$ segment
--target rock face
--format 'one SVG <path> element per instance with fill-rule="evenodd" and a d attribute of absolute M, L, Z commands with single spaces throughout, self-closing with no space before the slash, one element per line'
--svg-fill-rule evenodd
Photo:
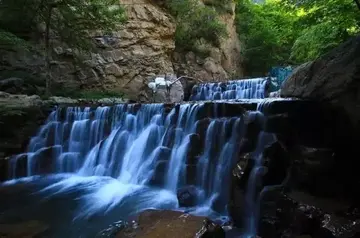
<path fill-rule="evenodd" d="M 126 228 L 119 232 L 115 237 L 131 238 L 135 237 L 140 238 L 170 237 L 177 238 L 191 238 L 196 237 L 200 238 L 211 237 L 216 237 L 220 238 L 225 237 L 225 233 L 223 229 L 206 220 L 204 217 L 198 217 L 174 211 L 165 211 L 149 210 L 140 214 L 138 221 L 138 226 Z"/>
<path fill-rule="evenodd" d="M 174 69 L 178 76 L 185 75 L 206 81 L 222 81 L 230 78 L 234 75 L 238 76 L 242 76 L 241 64 L 240 45 L 235 26 L 235 3 L 232 3 L 232 12 L 223 13 L 219 20 L 226 25 L 228 36 L 228 38 L 221 40 L 219 48 L 214 47 L 210 49 L 210 53 L 208 57 L 205 58 L 195 54 L 194 52 L 189 52 L 185 53 L 174 52 L 173 57 L 174 65 Z"/>
<path fill-rule="evenodd" d="M 357 189 L 360 179 L 358 171 L 359 161 L 354 158 L 353 154 L 358 152 L 360 123 L 360 35 L 353 38 L 316 60 L 305 64 L 296 69 L 292 76 L 283 84 L 281 91 L 281 97 L 295 97 L 305 99 L 311 99 L 331 106 L 333 113 L 323 117 L 321 127 L 324 128 L 324 139 L 330 138 L 336 143 L 332 143 L 330 148 L 334 150 L 334 164 L 331 170 L 328 170 L 327 178 L 336 178 L 337 183 L 341 181 L 341 185 L 337 186 L 331 186 L 332 188 L 337 187 L 345 191 L 351 191 L 350 194 L 356 202 L 360 196 Z M 328 179 L 324 179 L 316 182 L 320 184 L 331 184 Z M 314 185 L 314 180 L 310 182 Z M 313 190 L 318 192 L 318 189 Z M 316 120 L 319 119 L 312 117 Z"/>
<path fill-rule="evenodd" d="M 94 37 L 100 52 L 93 53 L 84 61 L 85 67 L 80 68 L 74 65 L 75 51 L 54 45 L 54 57 L 51 67 L 54 91 L 58 88 L 65 88 L 70 91 L 72 90 L 87 89 L 105 90 L 117 92 L 123 92 L 136 98 L 141 88 L 146 84 L 146 80 L 158 74 L 173 73 L 171 58 L 175 45 L 173 38 L 175 31 L 175 24 L 167 13 L 156 5 L 144 0 L 139 0 L 136 5 L 130 0 L 121 0 L 125 7 L 128 21 L 109 37 L 104 37 L 102 32 L 95 32 Z M 23 85 L 37 85 L 44 88 L 44 81 L 42 73 L 44 64 L 43 57 L 36 53 L 1 52 L 0 70 L 8 74 L 0 74 L 0 89 L 10 93 L 40 94 L 43 90 L 18 90 Z M 41 81 L 35 83 L 35 80 Z"/>
<path fill-rule="evenodd" d="M 327 54 L 312 62 L 307 63 L 299 67 L 287 81 L 282 85 L 281 94 L 282 97 L 295 97 L 305 99 L 311 99 L 319 101 L 325 101 L 329 102 L 334 106 L 342 109 L 350 120 L 354 128 L 360 128 L 360 42 L 360 36 L 357 36 L 338 47 Z"/>
<path fill-rule="evenodd" d="M 159 74 L 173 73 L 171 58 L 171 53 L 175 47 L 173 38 L 175 31 L 175 25 L 172 21 L 171 17 L 155 5 L 145 0 L 138 1 L 136 5 L 130 0 L 122 0 L 128 16 L 128 20 L 121 30 L 115 34 L 119 39 L 110 44 L 102 40 L 103 46 L 107 48 L 100 54 L 98 59 L 104 63 L 102 66 L 105 75 L 104 84 L 105 88 L 128 92 L 129 95 L 133 94 L 143 87 L 145 80 L 149 79 Z M 100 37 L 99 39 L 105 40 Z"/>
<path fill-rule="evenodd" d="M 64 48 L 61 44 L 54 42 L 53 46 L 53 59 L 51 63 L 51 73 L 53 80 L 53 92 L 62 91 L 75 92 L 81 90 L 90 90 L 119 92 L 127 94 L 132 99 L 138 100 L 140 95 L 147 89 L 147 83 L 157 75 L 172 74 L 193 76 L 200 79 L 223 79 L 228 78 L 231 72 L 239 71 L 240 46 L 235 29 L 234 22 L 235 13 L 221 15 L 221 20 L 227 25 L 229 37 L 221 42 L 221 47 L 210 49 L 210 56 L 204 59 L 193 54 L 193 52 L 175 53 L 175 42 L 174 38 L 176 26 L 172 18 L 159 3 L 154 3 L 144 0 L 139 0 L 134 5 L 132 0 L 121 0 L 125 7 L 128 19 L 126 23 L 117 30 L 110 36 L 104 36 L 103 32 L 94 32 L 93 36 L 99 50 L 86 57 L 81 67 L 75 64 L 76 50 Z M 0 49 L 0 91 L 17 94 L 43 94 L 45 85 L 44 57 L 41 52 L 18 52 L 8 51 Z M 233 3 L 233 12 L 236 7 Z"/>
<path fill-rule="evenodd" d="M 18 238 L 28 238 L 39 237 L 43 235 L 44 235 L 44 233 L 48 228 L 48 226 L 47 226 L 42 223 L 38 221 L 27 221 L 29 222 L 24 222 L 16 224 L 0 224 L 0 237 L 13 238 L 17 237 Z"/>

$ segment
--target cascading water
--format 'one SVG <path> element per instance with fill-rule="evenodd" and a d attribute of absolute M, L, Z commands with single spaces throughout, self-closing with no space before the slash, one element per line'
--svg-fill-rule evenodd
<path fill-rule="evenodd" d="M 110 210 L 120 204 L 129 203 L 129 197 L 139 202 L 132 207 L 135 212 L 154 207 L 158 208 L 177 209 L 183 210 L 178 204 L 176 194 L 179 189 L 190 185 L 195 186 L 198 193 L 196 203 L 187 209 L 191 213 L 218 217 L 222 215 L 227 215 L 226 206 L 228 199 L 227 191 L 228 177 L 236 158 L 237 146 L 244 129 L 242 118 L 217 118 L 205 120 L 209 125 L 204 128 L 202 119 L 207 117 L 204 113 L 203 104 L 185 104 L 176 106 L 167 114 L 165 105 L 160 104 L 128 105 L 123 104 L 113 107 L 99 107 L 94 110 L 90 108 L 59 108 L 52 112 L 44 126 L 40 129 L 38 135 L 31 139 L 28 152 L 15 157 L 10 168 L 14 179 L 19 176 L 21 161 L 27 159 L 26 177 L 49 173 L 64 176 L 61 180 L 45 188 L 40 192 L 52 195 L 64 193 L 78 187 L 86 187 L 88 193 L 83 196 L 84 204 L 77 217 L 89 216 L 98 212 Z M 191 164 L 188 160 L 191 147 L 191 137 L 201 132 L 202 128 L 206 131 L 201 139 L 204 147 L 197 160 Z M 197 180 L 193 181 L 188 180 L 188 173 Z"/>
<path fill-rule="evenodd" d="M 253 79 L 236 80 L 218 83 L 205 83 L 194 86 L 191 97 L 190 96 L 190 101 L 213 100 L 241 99 L 261 99 L 266 97 L 266 93 L 269 83 L 269 78 L 255 78 Z"/>
<path fill-rule="evenodd" d="M 258 137 L 258 142 L 255 151 L 251 154 L 254 161 L 254 164 L 247 182 L 245 201 L 244 208 L 245 206 L 244 222 L 245 220 L 243 238 L 253 238 L 257 236 L 259 219 L 260 219 L 260 205 L 264 195 L 268 192 L 282 187 L 285 182 L 290 178 L 286 177 L 282 184 L 276 185 L 266 186 L 262 187 L 262 177 L 267 173 L 267 169 L 264 165 L 263 156 L 263 152 L 266 147 L 272 144 L 277 141 L 276 135 L 272 133 L 261 131 Z M 284 99 L 278 98 L 269 98 L 261 101 L 257 106 L 257 111 L 250 113 L 250 121 L 256 117 L 262 118 L 259 120 L 262 128 L 264 128 L 264 114 L 266 115 L 271 105 L 275 101 L 283 101 Z M 292 99 L 285 99 L 286 100 L 294 100 Z"/>
<path fill-rule="evenodd" d="M 81 190 L 80 195 L 76 194 L 76 200 L 81 201 L 80 208 L 76 210 L 75 220 L 118 209 L 121 214 L 131 215 L 150 208 L 179 210 L 198 215 L 204 215 L 216 219 L 227 215 L 228 194 L 231 170 L 238 158 L 239 144 L 246 131 L 246 121 L 263 116 L 261 112 L 265 112 L 274 99 L 265 100 L 268 82 L 266 78 L 245 80 L 231 81 L 224 83 L 207 83 L 194 87 L 191 100 L 257 99 L 257 112 L 250 112 L 247 119 L 242 116 L 221 118 L 217 113 L 221 110 L 215 102 L 212 106 L 212 115 L 210 116 L 202 103 L 177 105 L 169 111 L 166 105 L 160 104 L 129 105 L 125 104 L 111 107 L 85 108 L 76 107 L 58 108 L 51 113 L 46 122 L 40 129 L 37 135 L 30 140 L 27 153 L 15 156 L 10 163 L 11 179 L 2 185 L 39 179 L 39 175 L 46 175 L 47 185 L 41 188 L 39 194 L 45 194 L 48 198 Z M 262 152 L 265 147 L 275 141 L 274 135 L 260 131 L 257 149 L 251 154 L 255 163 L 248 180 L 245 203 L 246 210 L 245 227 L 245 237 L 252 237 L 256 235 L 261 195 L 259 182 L 265 170 L 262 159 Z M 195 188 L 193 204 L 184 204 L 180 201 L 179 191 L 190 187 Z M 199 147 L 200 151 L 194 154 L 194 147 Z M 199 142 L 194 144 L 194 137 Z"/>
<path fill-rule="evenodd" d="M 252 154 L 252 157 L 254 161 L 253 167 L 249 176 L 246 191 L 245 202 L 244 207 L 246 208 L 244 220 L 245 222 L 244 226 L 245 230 L 243 237 L 246 238 L 251 238 L 256 237 L 257 233 L 257 229 L 259 220 L 261 196 L 258 194 L 261 194 L 261 180 L 262 176 L 266 173 L 266 168 L 263 164 L 263 152 L 265 148 L 275 142 L 276 138 L 274 134 L 261 131 L 259 135 L 258 140 L 257 146 L 255 150 Z M 263 117 L 263 114 L 258 111 L 250 114 L 251 117 Z M 261 104 L 257 107 L 259 108 Z"/>

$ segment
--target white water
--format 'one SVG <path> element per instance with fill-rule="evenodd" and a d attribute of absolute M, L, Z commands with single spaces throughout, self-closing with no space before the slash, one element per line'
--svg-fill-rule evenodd
<path fill-rule="evenodd" d="M 54 196 L 60 193 L 65 193 L 80 187 L 84 188 L 87 192 L 78 198 L 83 200 L 83 205 L 78 213 L 78 217 L 87 217 L 98 212 L 106 212 L 117 206 L 127 204 L 130 200 L 134 202 L 131 206 L 134 213 L 149 208 L 183 209 L 178 206 L 177 189 L 191 185 L 195 185 L 199 195 L 196 203 L 191 210 L 193 214 L 209 214 L 227 215 L 226 206 L 228 199 L 229 174 L 237 155 L 237 146 L 244 129 L 242 118 L 226 118 L 210 119 L 210 125 L 206 128 L 205 145 L 196 163 L 189 165 L 187 161 L 190 143 L 190 136 L 197 131 L 201 123 L 199 120 L 202 114 L 203 104 L 190 104 L 178 105 L 169 113 L 164 113 L 165 107 L 161 104 L 142 105 L 138 109 L 136 105 L 120 105 L 113 107 L 99 107 L 94 110 L 87 108 L 76 108 L 58 109 L 52 112 L 44 126 L 40 128 L 38 135 L 31 139 L 28 153 L 13 158 L 11 170 L 14 179 L 20 176 L 18 164 L 27 157 L 26 178 L 33 178 L 38 174 L 49 173 L 60 175 L 67 173 L 61 180 L 40 191 L 48 196 Z M 187 173 L 196 173 L 189 176 L 198 178 L 194 183 L 187 180 Z M 160 164 L 165 164 L 164 173 L 160 168 Z M 187 168 L 196 166 L 195 172 Z"/>
<path fill-rule="evenodd" d="M 212 100 L 219 100 L 242 99 L 261 99 L 266 97 L 266 86 L 268 82 L 267 78 L 255 78 L 253 79 L 247 79 L 230 81 L 219 83 L 205 83 L 194 86 L 192 94 L 190 98 L 191 101 Z"/>

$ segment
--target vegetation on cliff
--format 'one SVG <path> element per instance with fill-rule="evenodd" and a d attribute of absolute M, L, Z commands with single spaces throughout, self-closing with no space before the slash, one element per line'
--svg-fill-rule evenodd
<path fill-rule="evenodd" d="M 214 7 L 218 12 L 223 13 L 227 13 L 232 14 L 232 8 L 231 3 L 232 5 L 233 0 L 203 0 L 203 3 L 207 6 Z"/>
<path fill-rule="evenodd" d="M 175 42 L 178 49 L 186 51 L 192 51 L 206 54 L 208 50 L 208 46 L 219 46 L 220 42 L 220 39 L 227 36 L 226 26 L 218 20 L 220 12 L 218 10 L 220 5 L 218 1 L 212 1 L 205 5 L 201 4 L 198 0 L 167 0 L 166 4 L 171 14 L 175 17 L 177 25 L 175 36 Z"/>
<path fill-rule="evenodd" d="M 240 38 L 244 45 L 243 51 L 245 60 L 245 67 L 248 74 L 257 75 L 263 75 L 269 70 L 271 66 L 293 64 L 299 64 L 315 59 L 360 32 L 360 12 L 353 0 L 306 0 L 302 1 L 292 0 L 267 0 L 262 3 L 256 3 L 250 0 L 237 0 L 237 7 L 236 11 L 237 19 L 237 27 Z"/>
<path fill-rule="evenodd" d="M 31 40 L 37 43 L 35 47 L 39 48 L 38 41 L 43 42 L 40 46 L 44 56 L 44 68 L 47 73 L 46 77 L 46 88 L 49 94 L 51 87 L 51 78 L 50 71 L 53 48 L 56 44 L 64 44 L 69 48 L 75 49 L 77 55 L 95 49 L 91 33 L 96 30 L 100 30 L 105 34 L 110 32 L 115 29 L 117 25 L 124 21 L 125 17 L 123 8 L 119 5 L 117 0 L 94 0 L 90 1 L 84 0 L 54 0 L 50 1 L 38 0 L 4 0 L 0 2 L 0 48 L 15 49 L 21 48 L 28 50 L 31 45 Z"/>

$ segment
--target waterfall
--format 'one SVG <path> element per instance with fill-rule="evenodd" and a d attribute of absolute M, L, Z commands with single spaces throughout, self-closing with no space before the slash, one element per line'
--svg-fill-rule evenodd
<path fill-rule="evenodd" d="M 271 144 L 276 141 L 275 135 L 268 133 L 264 132 L 260 132 L 256 149 L 252 154 L 254 161 L 254 166 L 251 171 L 248 181 L 246 189 L 245 204 L 245 222 L 244 226 L 245 230 L 245 237 L 250 237 L 248 238 L 256 237 L 259 219 L 260 212 L 261 192 L 262 183 L 261 179 L 263 175 L 267 172 L 265 167 L 263 165 L 263 155 L 262 153 L 265 147 Z"/>
<path fill-rule="evenodd" d="M 246 133 L 248 123 L 255 118 L 264 121 L 263 114 L 267 114 L 273 101 L 278 101 L 283 99 L 264 99 L 267 81 L 263 77 L 259 79 L 202 84 L 194 88 L 193 100 L 253 98 L 258 99 L 250 101 L 258 103 L 257 112 L 249 112 L 233 117 L 222 117 L 222 115 L 236 115 L 236 113 L 226 113 L 226 107 L 220 103 L 193 103 L 172 105 L 160 104 L 124 104 L 108 107 L 79 107 L 55 108 L 37 134 L 30 140 L 27 152 L 13 157 L 10 162 L 11 179 L 4 184 L 20 181 L 26 183 L 35 178 L 43 176 L 51 182 L 39 190 L 39 194 L 43 194 L 47 197 L 70 193 L 80 188 L 77 199 L 82 201 L 74 219 L 89 217 L 95 214 L 105 213 L 120 207 L 121 214 L 131 215 L 150 208 L 180 210 L 196 215 L 207 216 L 218 221 L 228 215 L 227 210 L 232 169 L 238 160 L 241 142 Z M 257 148 L 251 153 L 254 165 L 247 182 L 245 198 L 245 237 L 252 237 L 256 235 L 260 212 L 261 188 L 261 178 L 266 171 L 264 166 L 262 153 L 264 148 L 275 141 L 274 135 L 262 131 L 259 135 Z M 190 203 L 181 201 L 181 193 L 184 189 L 192 198 Z"/>
<path fill-rule="evenodd" d="M 169 202 L 171 209 L 181 209 L 176 202 L 172 202 L 178 190 L 193 185 L 199 193 L 194 194 L 196 201 L 189 210 L 196 214 L 210 214 L 227 215 L 226 206 L 228 202 L 229 175 L 236 160 L 238 144 L 245 129 L 242 116 L 234 118 L 209 118 L 203 103 L 177 105 L 169 111 L 164 104 L 137 104 L 131 105 L 124 104 L 111 107 L 86 108 L 72 107 L 55 109 L 35 137 L 32 138 L 28 147 L 28 152 L 14 157 L 10 168 L 13 179 L 46 174 L 66 175 L 62 181 L 51 185 L 42 191 L 57 193 L 64 192 L 76 186 L 88 184 L 89 188 L 97 190 L 85 195 L 86 205 L 82 213 L 93 213 L 99 210 L 113 207 L 141 190 L 150 190 L 143 199 L 140 210 L 153 207 L 155 203 L 164 203 Z M 20 173 L 24 159 L 27 165 L 25 173 Z M 99 178 L 111 178 L 108 183 L 100 182 Z M 216 115 L 218 105 L 214 104 L 212 109 Z M 193 138 L 197 138 L 199 144 L 193 145 Z M 193 150 L 199 150 L 198 154 L 192 156 Z"/>
<path fill-rule="evenodd" d="M 237 80 L 218 83 L 205 83 L 194 86 L 190 99 L 191 101 L 212 100 L 218 100 L 241 99 L 261 99 L 266 97 L 267 85 L 269 84 L 269 80 L 266 78 L 255 78 L 253 79 Z"/>

